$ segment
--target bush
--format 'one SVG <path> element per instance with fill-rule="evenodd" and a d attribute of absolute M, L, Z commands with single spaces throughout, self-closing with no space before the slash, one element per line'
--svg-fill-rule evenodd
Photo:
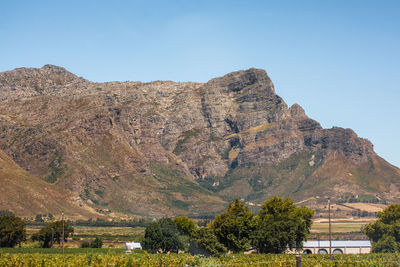
<path fill-rule="evenodd" d="M 93 248 L 101 248 L 103 244 L 102 239 L 97 237 L 96 237 L 94 241 L 91 242 L 90 247 Z"/>
<path fill-rule="evenodd" d="M 101 238 L 96 237 L 92 242 L 87 241 L 83 241 L 80 246 L 82 248 L 102 248 L 103 243 Z"/>
<path fill-rule="evenodd" d="M 91 244 L 87 241 L 83 241 L 80 246 L 82 248 L 90 248 L 91 246 Z"/>
<path fill-rule="evenodd" d="M 399 246 L 396 240 L 393 236 L 385 236 L 376 242 L 375 242 L 372 247 L 372 252 L 375 253 L 394 253 L 399 252 Z"/>

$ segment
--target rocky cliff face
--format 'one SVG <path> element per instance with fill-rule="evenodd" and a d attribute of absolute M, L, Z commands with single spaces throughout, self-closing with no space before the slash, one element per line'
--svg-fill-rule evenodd
<path fill-rule="evenodd" d="M 289 108 L 275 92 L 273 84 L 264 70 L 252 69 L 231 73 L 204 83 L 179 83 L 160 81 L 148 83 L 132 82 L 93 83 L 74 75 L 59 67 L 47 65 L 40 69 L 21 69 L 0 73 L 0 146 L 19 166 L 48 182 L 70 190 L 89 205 L 138 214 L 160 215 L 165 214 L 211 213 L 222 209 L 225 201 L 237 196 L 258 203 L 275 194 L 287 195 L 299 200 L 308 197 L 323 197 L 327 195 L 338 198 L 359 193 L 395 199 L 400 176 L 400 170 L 383 161 L 374 153 L 372 145 L 368 140 L 359 138 L 352 130 L 339 128 L 324 129 L 315 121 L 307 117 L 303 109 L 296 104 Z M 375 174 L 386 178 L 376 184 Z M 329 191 L 322 188 L 328 185 L 337 188 Z"/>

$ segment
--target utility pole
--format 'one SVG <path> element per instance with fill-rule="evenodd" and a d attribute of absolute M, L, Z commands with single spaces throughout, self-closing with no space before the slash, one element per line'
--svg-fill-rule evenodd
<path fill-rule="evenodd" d="M 64 213 L 62 210 L 62 254 L 64 257 Z"/>
<path fill-rule="evenodd" d="M 53 247 L 54 243 L 54 235 L 55 229 L 56 228 L 52 227 L 52 234 L 51 243 L 51 247 Z"/>
<path fill-rule="evenodd" d="M 331 242 L 332 238 L 331 233 L 331 211 L 330 202 L 330 198 L 328 198 L 328 207 L 329 229 L 329 251 L 331 261 L 332 259 L 332 254 L 331 247 L 332 249 Z"/>
<path fill-rule="evenodd" d="M 302 267 L 302 260 L 301 255 L 296 255 L 296 267 Z"/>

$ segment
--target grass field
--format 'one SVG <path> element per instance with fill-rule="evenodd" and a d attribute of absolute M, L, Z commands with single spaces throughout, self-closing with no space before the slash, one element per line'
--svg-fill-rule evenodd
<path fill-rule="evenodd" d="M 100 237 L 107 240 L 114 240 L 127 241 L 135 239 L 139 239 L 144 236 L 144 232 L 145 228 L 143 227 L 134 227 L 136 228 L 130 227 L 92 227 L 74 226 L 74 236 L 76 237 L 89 238 Z"/>
<path fill-rule="evenodd" d="M 331 226 L 332 232 L 339 233 L 341 233 L 360 232 L 362 227 L 367 223 L 364 222 L 349 222 L 345 223 L 331 223 Z M 311 232 L 314 233 L 325 233 L 329 232 L 329 223 L 322 223 L 314 222 L 312 225 Z"/>
<path fill-rule="evenodd" d="M 360 211 L 377 212 L 382 211 L 387 205 L 382 204 L 364 203 L 344 203 L 342 204 L 352 208 L 362 210 Z"/>
<path fill-rule="evenodd" d="M 90 241 L 98 237 L 102 239 L 104 248 L 123 248 L 126 241 L 134 241 L 139 242 L 143 239 L 144 235 L 144 227 L 96 227 L 78 226 L 74 226 L 74 233 L 73 238 L 68 238 L 68 242 L 64 243 L 67 248 L 78 248 L 83 241 Z M 28 225 L 26 228 L 28 236 L 40 230 L 42 226 L 36 226 Z M 28 248 L 37 246 L 38 244 L 33 243 L 29 241 L 21 245 L 26 248 Z"/>
<path fill-rule="evenodd" d="M 74 235 L 77 236 L 91 236 L 95 237 L 100 235 L 115 236 L 123 236 L 127 237 L 130 236 L 134 236 L 145 233 L 144 232 L 145 227 L 103 227 L 83 226 L 73 226 L 74 230 Z M 35 226 L 29 225 L 26 227 L 27 233 L 29 235 L 34 233 L 40 230 L 43 226 Z"/>

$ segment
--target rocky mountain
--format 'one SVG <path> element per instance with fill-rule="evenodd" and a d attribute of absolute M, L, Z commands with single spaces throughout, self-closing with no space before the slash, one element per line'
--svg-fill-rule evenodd
<path fill-rule="evenodd" d="M 68 214 L 69 219 L 81 219 L 97 217 L 106 217 L 98 213 L 94 209 L 76 201 L 77 200 L 72 193 L 55 185 L 50 184 L 28 173 L 12 161 L 4 152 L 0 150 L 0 210 L 11 210 L 15 213 L 20 215 L 31 216 L 37 214 L 52 214 L 58 217 L 62 211 Z"/>
<path fill-rule="evenodd" d="M 303 109 L 297 104 L 290 107 L 276 93 L 272 82 L 264 70 L 252 69 L 231 73 L 204 83 L 178 83 L 169 81 L 92 83 L 57 66 L 47 65 L 39 69 L 22 68 L 0 73 L 0 148 L 19 166 L 48 184 L 70 191 L 75 197 L 75 201 L 106 213 L 115 212 L 154 216 L 181 214 L 200 216 L 217 212 L 225 208 L 226 202 L 237 196 L 254 206 L 274 195 L 289 196 L 298 201 L 318 202 L 330 197 L 337 200 L 353 197 L 399 201 L 400 170 L 376 155 L 370 142 L 357 136 L 352 130 L 339 128 L 323 129 L 319 123 L 307 117 Z"/>

